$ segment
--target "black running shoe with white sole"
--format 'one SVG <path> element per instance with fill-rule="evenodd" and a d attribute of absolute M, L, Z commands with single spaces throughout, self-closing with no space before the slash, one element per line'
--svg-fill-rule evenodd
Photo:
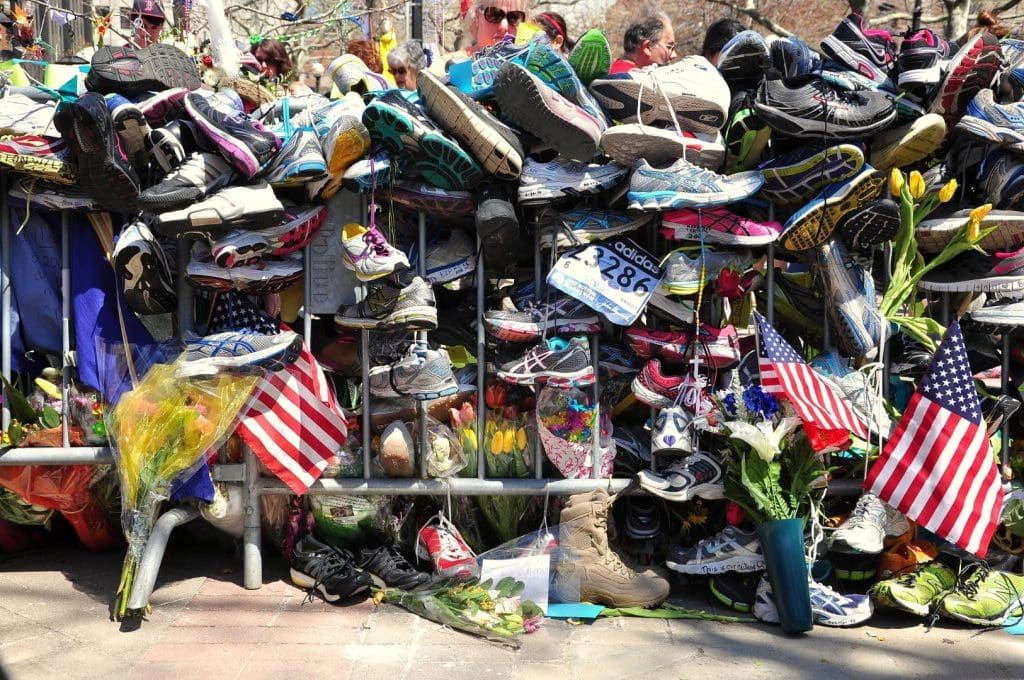
<path fill-rule="evenodd" d="M 142 192 L 139 198 L 139 207 L 143 210 L 156 213 L 184 208 L 202 199 L 209 194 L 229 184 L 234 177 L 234 173 L 229 163 L 218 155 L 209 153 L 194 153 L 178 169 L 170 173 L 160 182 Z"/>
<path fill-rule="evenodd" d="M 418 589 L 430 580 L 430 575 L 413 567 L 395 545 L 384 545 L 374 549 L 363 548 L 359 554 L 359 567 L 371 576 L 378 586 L 397 588 L 407 591 L 412 591 Z"/>
<path fill-rule="evenodd" d="M 131 310 L 142 315 L 170 313 L 176 310 L 175 285 L 163 250 L 146 224 L 140 221 L 135 221 L 126 226 L 120 234 L 113 254 L 115 271 L 123 283 L 124 299 Z"/>
<path fill-rule="evenodd" d="M 238 111 L 217 108 L 208 100 L 199 94 L 191 93 L 185 97 L 185 110 L 203 135 L 214 144 L 219 152 L 235 169 L 244 178 L 251 179 L 276 155 L 280 147 L 280 140 L 259 122 Z"/>
<path fill-rule="evenodd" d="M 837 227 L 838 232 L 846 245 L 855 250 L 866 249 L 892 240 L 897 234 L 900 224 L 900 215 L 899 204 L 888 198 L 882 198 L 853 211 L 842 218 Z"/>
<path fill-rule="evenodd" d="M 769 71 L 768 77 L 761 83 L 753 103 L 757 112 L 777 134 L 794 137 L 817 136 L 838 140 L 866 137 L 890 125 L 898 114 L 892 101 L 879 91 L 865 90 L 853 92 L 840 89 L 814 73 L 790 78 L 777 78 L 778 72 Z"/>
<path fill-rule="evenodd" d="M 307 590 L 311 599 L 316 592 L 328 602 L 336 602 L 367 592 L 373 584 L 371 576 L 358 568 L 353 555 L 346 550 L 326 545 L 309 536 L 305 536 L 295 545 L 290 573 L 292 582 L 297 586 Z"/>
<path fill-rule="evenodd" d="M 115 93 L 129 96 L 150 92 L 159 92 L 181 87 L 193 90 L 202 86 L 197 66 L 193 59 L 173 45 L 160 43 L 144 48 L 138 48 L 128 45 L 98 48 L 92 57 L 90 70 L 86 77 L 86 89 L 104 94 Z"/>

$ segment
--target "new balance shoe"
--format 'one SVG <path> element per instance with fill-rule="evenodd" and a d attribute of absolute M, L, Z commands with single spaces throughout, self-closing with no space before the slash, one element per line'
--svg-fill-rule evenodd
<path fill-rule="evenodd" d="M 281 292 L 303 279 L 303 258 L 298 253 L 282 258 L 266 258 L 257 260 L 247 264 L 230 268 L 221 267 L 209 259 L 195 253 L 186 270 L 186 277 L 194 286 L 219 290 L 235 290 L 252 295 L 263 295 Z"/>
<path fill-rule="evenodd" d="M 437 307 L 432 287 L 429 281 L 417 276 L 399 291 L 392 306 L 381 320 L 377 329 L 387 331 L 403 330 L 407 331 L 436 329 L 438 324 Z"/>
<path fill-rule="evenodd" d="M 844 181 L 860 172 L 865 162 L 864 154 L 858 146 L 851 144 L 841 144 L 821 150 L 798 150 L 778 156 L 761 164 L 758 168 L 765 177 L 761 192 L 775 204 L 784 205 L 805 202 L 813 198 L 821 189 Z"/>
<path fill-rule="evenodd" d="M 85 80 L 86 89 L 103 94 L 116 93 L 129 97 L 147 92 L 159 92 L 179 87 L 194 90 L 202 86 L 197 66 L 193 59 L 173 45 L 160 43 L 139 49 L 129 45 L 98 48 L 92 57 L 90 68 Z"/>
<path fill-rule="evenodd" d="M 976 562 L 964 567 L 953 590 L 939 600 L 937 610 L 940 616 L 980 626 L 1002 626 L 1010 622 L 1020 622 L 1024 616 L 1024 576 L 993 569 L 985 562 Z"/>
<path fill-rule="evenodd" d="M 772 130 L 753 106 L 752 99 L 748 91 L 740 91 L 734 96 L 730 105 L 728 121 L 723 131 L 723 140 L 726 150 L 724 165 L 724 172 L 739 172 L 756 168 L 771 137 Z"/>
<path fill-rule="evenodd" d="M 725 473 L 721 462 L 710 454 L 698 451 L 669 467 L 661 473 L 656 473 L 649 470 L 642 470 L 639 474 L 640 486 L 649 493 L 673 502 L 683 502 L 699 497 L 708 500 L 717 500 L 725 497 L 724 477 Z M 657 453 L 652 444 L 652 453 Z"/>
<path fill-rule="evenodd" d="M 907 37 L 902 41 L 896 61 L 897 81 L 899 88 L 915 96 L 920 100 L 924 101 L 940 82 L 943 74 L 943 63 L 950 59 L 956 50 L 956 45 L 948 42 L 929 29 L 925 28 Z"/>
<path fill-rule="evenodd" d="M 937 561 L 932 561 L 898 577 L 880 581 L 871 588 L 870 594 L 877 603 L 923 617 L 928 616 L 947 594 L 952 592 L 957 583 L 957 575 L 948 567 Z"/>
<path fill-rule="evenodd" d="M 372 284 L 368 287 L 365 298 L 355 304 L 342 306 L 334 316 L 334 322 L 336 327 L 376 330 L 380 328 L 381 324 L 394 307 L 403 287 L 387 280 Z M 414 283 L 423 280 L 416 276 Z"/>
<path fill-rule="evenodd" d="M 902 167 L 910 165 L 928 157 L 940 147 L 945 140 L 947 132 L 945 120 L 939 115 L 930 113 L 916 118 L 912 122 L 879 132 L 872 139 L 870 162 L 872 166 L 881 171 L 886 171 L 894 167 Z"/>
<path fill-rule="evenodd" d="M 170 313 L 176 311 L 176 297 L 175 286 L 164 251 L 146 224 L 141 221 L 134 221 L 125 227 L 118 238 L 113 254 L 115 271 L 123 283 L 125 302 L 133 312 L 144 315 Z"/>
<path fill-rule="evenodd" d="M 792 78 L 767 78 L 762 81 L 753 102 L 756 110 L 774 132 L 791 137 L 820 137 L 830 140 L 842 140 L 866 137 L 890 125 L 897 115 L 894 103 L 884 93 L 868 90 L 852 92 L 840 89 L 814 73 Z"/>
<path fill-rule="evenodd" d="M 754 531 L 746 532 L 734 526 L 726 526 L 723 530 L 689 548 L 679 547 L 670 550 L 666 558 L 666 567 L 679 573 L 697 575 L 713 575 L 731 572 L 747 572 L 764 571 L 765 561 L 760 544 Z"/>
<path fill-rule="evenodd" d="M 701 357 L 705 364 L 709 364 L 722 369 L 739 361 L 739 340 L 735 329 L 731 324 L 719 329 L 702 322 L 697 328 L 696 345 L 691 346 L 694 341 L 692 333 L 687 331 L 674 331 L 652 330 L 641 328 L 630 328 L 626 334 L 630 348 L 639 356 L 646 358 L 657 358 L 667 363 L 678 364 L 685 362 L 694 353 Z"/>
<path fill-rule="evenodd" d="M 884 83 L 888 80 L 895 62 L 895 43 L 890 33 L 884 29 L 868 28 L 862 16 L 856 13 L 850 13 L 836 28 L 833 32 L 822 41 L 821 46 L 824 53 L 852 70 L 880 84 Z"/>
<path fill-rule="evenodd" d="M 260 230 L 233 230 L 222 236 L 216 238 L 211 245 L 211 253 L 216 264 L 223 267 L 233 267 L 249 264 L 265 256 L 284 256 L 301 249 L 310 242 L 320 229 L 326 216 L 327 208 L 322 204 L 302 208 L 291 206 L 285 208 L 285 214 L 281 223 L 273 227 Z"/>
<path fill-rule="evenodd" d="M 273 335 L 264 335 L 241 332 L 226 332 L 184 340 L 185 349 L 175 370 L 176 377 L 183 378 L 215 374 L 221 371 L 238 371 L 259 368 L 272 372 L 293 364 L 302 348 L 302 337 L 291 331 L 284 331 Z"/>
<path fill-rule="evenodd" d="M 197 152 L 193 154 L 176 170 L 169 174 L 157 184 L 143 191 L 139 196 L 138 205 L 142 210 L 155 213 L 176 210 L 189 206 L 230 183 L 235 176 L 231 165 L 217 154 Z"/>
<path fill-rule="evenodd" d="M 584 85 L 588 85 L 596 79 L 607 76 L 612 62 L 612 52 L 608 40 L 602 31 L 598 29 L 590 29 L 582 35 L 570 51 L 568 58 L 570 64 Z"/>
<path fill-rule="evenodd" d="M 702 56 L 688 56 L 674 64 L 663 66 L 651 66 L 595 80 L 590 87 L 598 102 L 613 120 L 626 123 L 661 124 L 709 134 L 717 133 L 725 124 L 730 102 L 730 94 L 728 86 L 715 67 Z"/>
<path fill-rule="evenodd" d="M 735 89 L 756 85 L 771 65 L 771 58 L 768 46 L 763 36 L 752 30 L 745 30 L 738 33 L 726 42 L 719 52 L 717 67 L 725 81 Z"/>
<path fill-rule="evenodd" d="M 267 183 L 243 186 L 233 185 L 221 189 L 195 204 L 185 208 L 161 213 L 154 217 L 153 228 L 161 234 L 177 238 L 200 238 L 210 242 L 234 229 L 245 227 L 256 229 L 267 229 L 279 224 L 284 216 L 284 208 Z"/>
<path fill-rule="evenodd" d="M 442 80 L 425 70 L 417 80 L 418 91 L 425 108 L 432 118 L 437 121 L 468 151 L 487 173 L 504 180 L 517 180 L 522 172 L 524 153 L 521 142 L 513 131 L 484 108 L 455 87 L 445 85 Z"/>
<path fill-rule="evenodd" d="M 841 183 L 833 184 L 795 213 L 786 222 L 779 241 L 787 249 L 793 251 L 808 250 L 824 243 L 832 236 L 843 216 L 866 205 L 879 197 L 885 185 L 885 175 L 865 165 L 859 174 Z"/>
<path fill-rule="evenodd" d="M 988 31 L 981 31 L 967 41 L 950 61 L 946 69 L 946 74 L 928 111 L 942 115 L 946 121 L 948 127 L 954 126 L 966 110 L 968 105 L 979 91 L 991 85 L 1001 69 L 1002 61 L 998 38 Z"/>
<path fill-rule="evenodd" d="M 546 383 L 557 386 L 583 386 L 593 384 L 595 377 L 590 352 L 589 345 L 586 339 L 577 337 L 568 341 L 558 338 L 551 338 L 526 351 L 521 359 L 511 361 L 501 366 L 497 372 L 499 377 L 509 383 L 531 385 L 538 383 Z"/>
<path fill-rule="evenodd" d="M 905 533 L 910 528 L 906 518 L 896 510 L 886 505 L 876 494 L 864 493 L 858 501 L 851 515 L 831 536 L 829 549 L 841 552 L 854 552 L 877 554 L 883 551 L 885 536 L 897 536 Z"/>
<path fill-rule="evenodd" d="M 358 568 L 354 556 L 346 550 L 321 543 L 308 534 L 296 543 L 291 561 L 290 576 L 293 584 L 308 591 L 312 597 L 313 592 L 319 593 L 327 602 L 336 602 L 367 592 L 373 584 L 371 576 Z"/>
<path fill-rule="evenodd" d="M 725 157 L 725 147 L 720 133 L 702 134 L 685 131 L 681 134 L 674 129 L 667 129 L 641 124 L 622 124 L 608 128 L 601 137 L 601 149 L 615 161 L 627 167 L 633 166 L 637 160 L 644 159 L 655 165 L 662 165 L 673 162 L 681 158 L 702 167 L 715 170 L 721 167 Z"/>
<path fill-rule="evenodd" d="M 854 250 L 863 250 L 892 240 L 898 232 L 900 225 L 900 208 L 896 202 L 888 198 L 881 198 L 844 216 L 836 228 L 846 246 Z"/>
<path fill-rule="evenodd" d="M 207 99 L 195 92 L 185 96 L 185 110 L 201 131 L 243 178 L 251 179 L 259 173 L 262 167 L 270 161 L 278 151 L 280 143 L 277 137 L 259 122 L 240 112 L 215 108 Z"/>
<path fill-rule="evenodd" d="M 416 105 L 411 103 L 396 89 L 381 95 L 368 105 L 363 114 L 363 122 L 370 134 L 371 139 L 393 155 L 406 155 L 423 177 L 432 184 L 443 189 L 465 190 L 474 187 L 484 176 L 478 163 L 457 143 L 441 132 L 440 128 Z"/>
<path fill-rule="evenodd" d="M 859 625 L 865 622 L 872 616 L 874 608 L 870 596 L 859 594 L 840 594 L 828 586 L 809 578 L 808 583 L 814 624 L 832 627 L 850 627 Z M 764 623 L 780 624 L 779 613 L 775 603 L 771 584 L 765 575 L 759 583 L 752 612 L 755 617 Z"/>
<path fill-rule="evenodd" d="M 682 406 L 672 406 L 658 412 L 651 430 L 651 439 L 650 450 L 652 455 L 688 455 L 694 453 L 695 438 L 690 429 L 693 419 L 693 415 Z M 668 478 L 681 476 L 688 480 L 690 493 L 696 495 L 696 490 L 692 488 L 695 479 L 694 475 L 688 473 L 689 463 L 684 466 L 684 461 L 677 461 L 660 474 L 649 470 L 640 472 L 640 480 L 641 486 L 647 483 L 651 488 L 681 490 L 683 480 Z"/>
<path fill-rule="evenodd" d="M 599 331 L 599 317 L 594 311 L 572 298 L 564 297 L 549 303 L 543 303 L 520 310 L 499 310 L 489 311 L 484 314 L 484 322 L 488 332 L 497 339 L 512 342 L 534 342 L 546 334 L 563 335 L 590 334 Z"/>
<path fill-rule="evenodd" d="M 630 210 L 659 210 L 689 207 L 712 207 L 746 199 L 758 191 L 764 182 L 762 174 L 756 170 L 726 176 L 715 173 L 681 159 L 666 167 L 656 168 L 644 160 L 638 161 L 631 176 L 628 196 Z"/>
<path fill-rule="evenodd" d="M 834 238 L 818 248 L 813 266 L 822 285 L 822 292 L 839 347 L 846 356 L 873 358 L 877 356 L 886 338 L 887 322 L 877 307 L 872 277 L 851 257 L 845 247 Z"/>
<path fill-rule="evenodd" d="M 390 366 L 390 381 L 393 388 L 400 395 L 411 396 L 418 400 L 431 400 L 458 393 L 459 387 L 452 370 L 451 363 L 446 353 L 413 345 L 401 359 Z"/>
<path fill-rule="evenodd" d="M 782 231 L 782 225 L 775 221 L 759 222 L 738 215 L 723 207 L 696 209 L 687 208 L 662 214 L 662 235 L 668 239 L 693 241 L 729 245 L 753 246 L 764 245 L 774 242 Z"/>
<path fill-rule="evenodd" d="M 299 129 L 294 131 L 264 171 L 263 178 L 274 187 L 288 187 L 299 186 L 327 177 L 328 169 L 320 143 L 315 134 L 310 129 Z"/>
<path fill-rule="evenodd" d="M 76 183 L 78 177 L 68 142 L 61 138 L 53 138 L 36 135 L 20 135 L 0 139 L 0 165 L 16 172 L 56 184 L 71 185 Z"/>
<path fill-rule="evenodd" d="M 982 139 L 1001 145 L 1012 151 L 1024 152 L 1024 104 L 1017 102 L 1003 105 L 995 102 L 992 90 L 987 88 L 979 91 L 967 106 L 966 112 L 956 125 L 957 130 L 962 130 Z"/>
<path fill-rule="evenodd" d="M 407 591 L 414 591 L 427 583 L 430 579 L 430 575 L 413 567 L 403 555 L 396 545 L 387 544 L 374 549 L 364 548 L 360 550 L 358 562 L 360 568 L 373 577 L 379 587 L 397 588 Z"/>
<path fill-rule="evenodd" d="M 355 223 L 345 224 L 342 231 L 343 264 L 362 281 L 369 281 L 387 276 L 397 271 L 409 268 L 409 261 L 405 254 L 393 248 L 375 225 L 367 228 Z"/>
<path fill-rule="evenodd" d="M 499 69 L 494 84 L 494 94 L 504 117 L 537 137 L 568 159 L 584 162 L 590 161 L 596 155 L 602 135 L 606 127 L 604 122 L 557 92 L 524 66 L 514 62 L 507 62 Z"/>
<path fill-rule="evenodd" d="M 426 268 L 425 275 L 428 281 L 434 284 L 442 284 L 455 281 L 468 275 L 475 271 L 477 250 L 475 241 L 471 238 L 462 229 L 453 229 L 446 240 L 438 240 L 428 246 L 426 253 Z M 411 260 L 416 262 L 419 256 L 414 248 L 411 252 Z"/>
<path fill-rule="evenodd" d="M 541 228 L 538 237 L 541 249 L 551 248 L 553 244 L 557 248 L 567 248 L 586 243 L 603 240 L 634 231 L 644 226 L 652 221 L 652 216 L 608 210 L 580 208 L 561 213 L 550 210 L 544 212 L 541 217 L 545 223 Z"/>
<path fill-rule="evenodd" d="M 118 211 L 130 211 L 136 207 L 141 183 L 114 131 L 112 119 L 104 98 L 99 94 L 87 92 L 75 101 L 64 106 L 54 117 L 53 122 L 70 148 L 78 167 L 79 184 L 101 207 Z"/>
<path fill-rule="evenodd" d="M 454 577 L 460 579 L 470 579 L 479 575 L 479 568 L 475 557 L 456 527 L 447 518 L 441 517 L 437 522 L 433 522 L 422 528 L 417 535 L 416 554 L 419 559 L 430 560 L 437 575 L 444 577 Z"/>
<path fill-rule="evenodd" d="M 707 248 L 703 249 L 699 246 L 683 246 L 670 252 L 663 261 L 666 271 L 660 286 L 668 293 L 679 295 L 690 295 L 698 292 L 702 284 L 702 278 L 705 285 L 716 279 L 722 270 L 728 268 L 743 272 L 754 262 L 750 250 L 725 251 L 720 252 Z"/>
<path fill-rule="evenodd" d="M 576 199 L 582 195 L 599 193 L 619 184 L 628 171 L 625 167 L 614 163 L 604 165 L 576 162 L 559 156 L 549 162 L 540 162 L 528 158 L 524 166 L 518 191 L 518 200 L 521 205 L 545 204 L 562 199 L 571 198 Z"/>

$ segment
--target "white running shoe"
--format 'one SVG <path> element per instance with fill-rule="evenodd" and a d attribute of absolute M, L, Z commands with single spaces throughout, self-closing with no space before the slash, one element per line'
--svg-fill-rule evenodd
<path fill-rule="evenodd" d="M 350 270 L 356 273 L 357 278 L 363 281 L 370 281 L 387 276 L 397 271 L 409 268 L 409 262 L 405 254 L 393 248 L 387 241 L 382 233 L 374 226 L 368 229 L 356 223 L 344 225 L 342 234 L 343 254 L 343 264 Z"/>
<path fill-rule="evenodd" d="M 858 501 L 851 515 L 831 536 L 829 549 L 841 552 L 856 552 L 870 554 L 878 554 L 883 551 L 885 536 L 897 536 L 907 532 L 910 528 L 907 519 L 903 514 L 884 503 L 876 494 L 864 493 Z"/>

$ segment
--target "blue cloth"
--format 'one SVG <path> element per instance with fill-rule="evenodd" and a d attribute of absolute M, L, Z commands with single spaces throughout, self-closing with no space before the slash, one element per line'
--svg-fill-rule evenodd
<path fill-rule="evenodd" d="M 33 211 L 21 233 L 16 233 L 24 218 L 23 211 L 11 209 L 10 274 L 13 300 L 17 309 L 18 322 L 12 328 L 12 334 L 19 337 L 21 345 L 19 349 L 12 348 L 12 356 L 20 361 L 26 351 L 34 350 L 61 356 L 62 312 L 60 283 L 61 275 L 61 263 L 60 232 L 38 212 Z M 22 365 L 18 363 L 16 370 L 21 370 Z"/>

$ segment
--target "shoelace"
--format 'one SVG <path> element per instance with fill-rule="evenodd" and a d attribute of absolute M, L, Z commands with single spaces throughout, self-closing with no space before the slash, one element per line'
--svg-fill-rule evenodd
<path fill-rule="evenodd" d="M 314 583 L 311 587 L 307 589 L 306 596 L 303 600 L 303 604 L 314 601 L 316 592 L 330 579 L 339 575 L 352 563 L 351 559 L 337 548 L 332 547 L 329 552 L 317 556 L 311 561 L 310 570 L 315 576 Z"/>
<path fill-rule="evenodd" d="M 611 548 L 607 541 L 607 519 L 599 517 L 594 519 L 594 526 L 602 533 L 604 533 L 606 540 L 603 545 L 595 542 L 594 546 L 600 556 L 605 559 L 607 564 L 614 572 L 627 577 L 631 571 L 636 574 L 635 570 L 631 569 L 617 552 Z"/>
<path fill-rule="evenodd" d="M 387 256 L 389 248 L 386 241 L 378 230 L 372 228 L 363 235 L 363 240 L 374 254 L 380 256 Z"/>

